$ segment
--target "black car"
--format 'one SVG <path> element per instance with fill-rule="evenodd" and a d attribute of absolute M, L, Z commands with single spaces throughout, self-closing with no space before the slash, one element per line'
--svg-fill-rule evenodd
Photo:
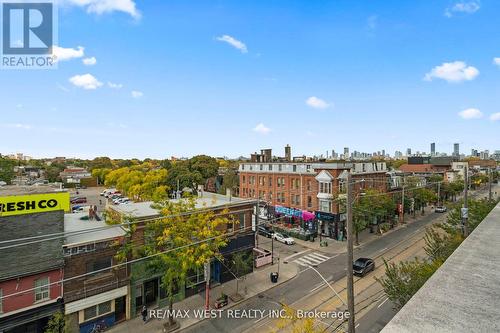
<path fill-rule="evenodd" d="M 363 276 L 369 272 L 374 270 L 375 269 L 375 265 L 374 260 L 367 258 L 359 258 L 354 262 L 353 267 L 353 273 L 356 275 Z"/>
<path fill-rule="evenodd" d="M 259 234 L 266 237 L 271 238 L 274 233 L 271 229 L 271 228 L 264 226 L 259 226 L 258 229 L 258 234 Z"/>

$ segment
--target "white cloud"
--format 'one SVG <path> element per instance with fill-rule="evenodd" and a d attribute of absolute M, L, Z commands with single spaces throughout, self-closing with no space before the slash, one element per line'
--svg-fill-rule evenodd
<path fill-rule="evenodd" d="M 458 113 L 460 117 L 461 117 L 464 119 L 475 119 L 482 118 L 483 114 L 479 109 L 473 108 L 468 108 Z"/>
<path fill-rule="evenodd" d="M 444 63 L 440 66 L 437 66 L 432 69 L 431 72 L 427 73 L 424 78 L 425 81 L 431 81 L 435 78 L 441 79 L 445 80 L 449 82 L 456 82 L 467 81 L 475 79 L 479 74 L 478 69 L 472 66 L 467 66 L 466 62 L 460 61 L 454 61 L 456 62 Z"/>
<path fill-rule="evenodd" d="M 500 112 L 496 113 L 490 115 L 490 120 L 495 121 L 500 121 Z"/>
<path fill-rule="evenodd" d="M 119 83 L 107 82 L 108 87 L 112 88 L 113 89 L 120 89 L 124 86 L 123 85 Z"/>
<path fill-rule="evenodd" d="M 94 90 L 103 85 L 102 82 L 98 81 L 93 75 L 89 74 L 85 74 L 81 75 L 76 75 L 70 78 L 69 82 L 78 87 L 88 90 Z"/>
<path fill-rule="evenodd" d="M 235 48 L 239 50 L 243 53 L 247 53 L 248 51 L 246 45 L 242 42 L 228 35 L 222 35 L 224 36 L 217 37 L 216 40 L 227 43 Z"/>
<path fill-rule="evenodd" d="M 318 109 L 325 109 L 331 106 L 332 105 L 323 100 L 317 97 L 313 96 L 311 96 L 306 100 L 306 104 L 311 107 Z"/>
<path fill-rule="evenodd" d="M 131 15 L 134 19 L 139 19 L 141 16 L 140 12 L 137 10 L 136 5 L 134 0 L 65 0 L 70 3 L 81 7 L 85 7 L 88 13 L 94 13 L 100 15 L 106 13 L 110 13 L 116 11 L 122 12 Z"/>
<path fill-rule="evenodd" d="M 144 97 L 142 96 L 144 95 L 143 92 L 139 91 L 137 91 L 133 90 L 132 92 L 131 90 L 131 95 L 132 97 L 137 99 L 138 98 Z"/>
<path fill-rule="evenodd" d="M 32 126 L 28 124 L 18 123 L 13 123 L 9 124 L 5 124 L 4 127 L 13 128 L 18 129 L 29 130 L 33 128 Z"/>
<path fill-rule="evenodd" d="M 271 130 L 271 129 L 267 127 L 262 123 L 260 123 L 256 125 L 257 126 L 253 128 L 253 132 L 254 131 L 261 134 L 267 134 L 272 131 Z"/>
<path fill-rule="evenodd" d="M 96 62 L 97 62 L 95 57 L 88 57 L 90 58 L 86 58 L 82 59 L 83 64 L 87 66 L 92 66 L 96 64 Z"/>
<path fill-rule="evenodd" d="M 53 54 L 55 57 L 55 61 L 65 61 L 70 60 L 74 58 L 80 58 L 84 56 L 84 47 L 80 46 L 79 45 L 76 49 L 70 48 L 65 48 L 54 45 L 53 48 Z"/>
<path fill-rule="evenodd" d="M 445 16 L 447 17 L 451 17 L 456 13 L 468 14 L 472 14 L 476 12 L 480 9 L 480 1 L 478 0 L 474 0 L 470 1 L 462 1 L 456 2 L 453 6 L 449 7 L 445 10 Z"/>
<path fill-rule="evenodd" d="M 493 58 L 493 63 L 498 66 L 500 66 L 500 57 L 497 57 Z"/>

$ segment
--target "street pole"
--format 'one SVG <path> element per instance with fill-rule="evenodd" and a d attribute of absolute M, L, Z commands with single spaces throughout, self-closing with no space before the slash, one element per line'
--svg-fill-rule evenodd
<path fill-rule="evenodd" d="M 464 172 L 464 201 L 462 215 L 462 219 L 463 233 L 464 237 L 467 237 L 468 233 L 467 221 L 468 219 L 468 168 L 466 165 Z"/>
<path fill-rule="evenodd" d="M 402 208 L 401 219 L 401 223 L 404 224 L 405 205 L 405 192 L 404 177 L 403 179 L 402 196 Z"/>
<path fill-rule="evenodd" d="M 437 205 L 440 206 L 440 190 L 441 184 L 442 183 L 438 182 L 438 198 Z"/>
<path fill-rule="evenodd" d="M 352 199 L 353 199 L 352 192 L 352 187 L 351 174 L 348 170 L 347 177 L 347 202 L 346 206 L 347 224 L 347 288 L 347 297 L 349 317 L 348 320 L 348 333 L 354 333 L 355 331 L 354 293 L 353 284 L 353 236 L 354 232 L 353 228 Z"/>
<path fill-rule="evenodd" d="M 489 196 L 488 194 L 489 201 L 492 201 L 492 172 L 491 168 L 487 169 L 489 170 L 488 175 L 489 173 Z"/>
<path fill-rule="evenodd" d="M 206 281 L 205 300 L 205 310 L 209 310 L 209 304 L 210 286 L 210 274 L 211 276 L 210 267 L 210 261 L 207 261 L 205 264 L 205 275 Z"/>

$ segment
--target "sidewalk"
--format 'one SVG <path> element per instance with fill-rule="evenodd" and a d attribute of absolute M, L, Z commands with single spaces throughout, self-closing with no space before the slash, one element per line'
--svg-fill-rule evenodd
<path fill-rule="evenodd" d="M 338 254 L 345 253 L 347 248 L 347 241 L 338 241 L 328 237 L 322 237 L 322 240 L 326 240 L 328 242 L 328 246 L 322 247 L 320 244 L 319 237 L 316 237 L 314 242 L 306 241 L 298 239 L 294 239 L 297 244 L 315 251 L 318 251 L 331 254 L 333 255 Z M 382 237 L 395 231 L 401 228 L 405 228 L 407 225 L 417 221 L 432 212 L 431 207 L 425 207 L 425 215 L 421 215 L 420 211 L 416 212 L 415 219 L 412 215 L 408 214 L 405 215 L 405 224 L 398 224 L 392 229 L 382 234 L 376 233 L 370 233 L 368 228 L 364 230 L 359 233 L 359 246 L 354 246 L 354 248 L 358 248 L 378 238 Z"/>
<path fill-rule="evenodd" d="M 279 279 L 277 284 L 270 281 L 270 273 L 278 270 L 278 264 L 273 264 L 257 269 L 252 273 L 248 274 L 245 279 L 239 282 L 239 293 L 245 297 L 240 301 L 234 302 L 230 299 L 229 304 L 222 309 L 228 309 L 254 296 L 283 283 L 291 279 L 297 275 L 299 268 L 295 265 L 279 265 Z M 140 316 L 109 328 L 106 332 L 114 333 L 123 332 L 133 333 L 142 332 L 163 332 L 163 324 L 169 319 L 149 319 L 145 325 Z M 205 293 L 201 293 L 187 298 L 174 304 L 173 310 L 189 310 L 191 314 L 196 310 L 204 309 L 205 299 Z M 223 292 L 230 297 L 236 292 L 236 279 L 217 286 L 210 290 L 210 304 L 212 308 L 215 301 Z M 180 325 L 180 329 L 184 329 L 197 323 L 204 319 L 195 318 L 192 314 L 189 318 L 176 318 Z"/>

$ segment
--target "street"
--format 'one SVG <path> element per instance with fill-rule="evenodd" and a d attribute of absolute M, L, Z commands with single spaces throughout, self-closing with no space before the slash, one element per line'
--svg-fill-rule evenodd
<path fill-rule="evenodd" d="M 393 258 L 397 261 L 412 259 L 416 256 L 421 257 L 425 256 L 423 237 L 425 233 L 425 227 L 433 223 L 446 221 L 446 214 L 432 212 L 416 220 L 409 216 L 406 217 L 406 225 L 357 248 L 354 252 L 354 258 L 367 257 L 375 259 L 377 270 L 362 278 L 355 277 L 356 313 L 356 323 L 358 332 L 378 332 L 396 314 L 390 301 L 386 299 L 380 284 L 373 279 L 372 275 L 382 276 L 385 272 L 382 262 L 382 258 L 388 259 Z M 337 298 L 317 273 L 308 268 L 302 268 L 298 275 L 293 279 L 268 291 L 264 294 L 260 294 L 237 305 L 232 309 L 250 310 L 255 309 L 269 310 L 281 308 L 281 304 L 285 304 L 295 308 L 306 309 L 322 308 L 326 306 L 330 311 L 341 305 Z M 243 318 L 235 319 L 222 317 L 203 321 L 181 331 L 186 332 L 270 332 L 276 330 L 276 320 L 266 318 L 256 319 L 247 319 Z M 346 254 L 342 253 L 331 257 L 317 264 L 316 269 L 331 283 L 335 282 L 336 291 L 343 295 L 342 290 L 345 286 L 345 276 Z M 321 321 L 320 324 L 328 327 L 327 331 L 333 331 L 337 323 Z M 475 197 L 487 197 L 488 189 L 483 189 L 471 195 Z M 283 243 L 288 254 L 291 248 Z M 492 191 L 498 191 L 498 184 Z"/>

